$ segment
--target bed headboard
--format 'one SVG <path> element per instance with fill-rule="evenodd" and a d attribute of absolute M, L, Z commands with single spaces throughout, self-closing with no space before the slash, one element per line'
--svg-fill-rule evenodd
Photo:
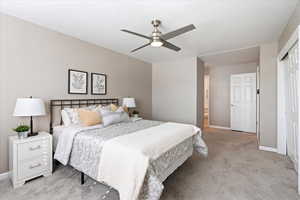
<path fill-rule="evenodd" d="M 50 134 L 53 134 L 54 114 L 55 110 L 59 110 L 60 121 L 60 125 L 62 125 L 62 120 L 60 112 L 65 108 L 77 108 L 89 106 L 94 105 L 107 105 L 114 104 L 118 105 L 119 103 L 119 99 L 117 98 L 112 98 L 110 99 L 64 99 L 50 100 Z"/>

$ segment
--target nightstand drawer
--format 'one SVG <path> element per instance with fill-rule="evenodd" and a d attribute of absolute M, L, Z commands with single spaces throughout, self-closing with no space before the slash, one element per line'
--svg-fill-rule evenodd
<path fill-rule="evenodd" d="M 33 177 L 41 173 L 46 170 L 47 170 L 48 163 L 49 161 L 47 156 L 42 156 L 44 157 L 40 157 L 37 159 L 35 159 L 31 161 L 26 162 L 22 164 L 18 167 L 18 177 L 21 179 L 26 178 Z"/>
<path fill-rule="evenodd" d="M 28 159 L 33 158 L 40 155 L 45 154 L 47 155 L 49 150 L 48 148 L 49 142 L 49 140 L 37 140 L 39 141 L 25 143 L 21 144 L 18 145 L 18 160 L 24 160 Z"/>

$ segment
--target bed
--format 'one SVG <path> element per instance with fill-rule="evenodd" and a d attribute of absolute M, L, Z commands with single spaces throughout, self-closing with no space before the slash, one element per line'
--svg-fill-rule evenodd
<path fill-rule="evenodd" d="M 59 152 L 55 152 L 56 157 L 61 163 L 70 165 L 77 170 L 81 172 L 81 182 L 84 183 L 84 174 L 100 182 L 99 177 L 99 171 L 103 157 L 103 149 L 104 145 L 115 139 L 121 138 L 125 136 L 133 136 L 138 133 L 143 133 L 148 130 L 159 130 L 158 128 L 169 125 L 164 122 L 148 120 L 142 120 L 118 123 L 105 127 L 99 125 L 87 127 L 75 126 L 63 126 L 60 119 L 59 125 L 55 124 L 54 113 L 67 107 L 81 107 L 93 105 L 100 105 L 119 104 L 118 99 L 77 99 L 55 100 L 50 100 L 50 131 L 54 139 L 54 150 L 59 149 Z M 191 137 L 187 137 L 165 151 L 154 159 L 150 159 L 141 187 L 138 194 L 138 199 L 143 200 L 158 200 L 163 190 L 163 181 L 188 159 L 192 155 L 194 150 L 200 154 L 207 155 L 207 148 L 201 137 L 201 131 L 197 131 L 199 132 Z M 63 150 L 60 150 L 59 144 L 63 144 Z M 65 150 L 66 146 L 70 146 L 70 150 Z M 131 158 L 127 157 L 128 161 Z"/>

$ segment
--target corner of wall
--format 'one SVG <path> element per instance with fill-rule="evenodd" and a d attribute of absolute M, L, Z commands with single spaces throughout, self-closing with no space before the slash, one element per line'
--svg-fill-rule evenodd
<path fill-rule="evenodd" d="M 264 44 L 260 44 L 260 106 L 260 145 L 273 148 L 277 148 L 277 67 L 278 45 L 278 41 Z"/>

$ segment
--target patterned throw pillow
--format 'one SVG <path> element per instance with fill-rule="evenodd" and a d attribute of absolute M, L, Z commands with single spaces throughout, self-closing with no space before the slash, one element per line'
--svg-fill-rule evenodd
<path fill-rule="evenodd" d="M 124 112 L 129 113 L 129 111 L 127 107 L 128 106 L 126 106 L 121 107 L 123 108 Z"/>
<path fill-rule="evenodd" d="M 80 124 L 80 118 L 79 120 L 78 110 L 79 108 L 64 108 L 63 111 L 68 114 L 67 115 L 69 118 L 69 120 L 66 120 L 66 116 L 64 121 L 64 117 L 63 119 L 64 125 L 69 126 L 67 125 L 74 124 Z M 83 107 L 79 109 L 91 110 L 95 110 L 99 109 L 99 106 L 93 105 L 92 106 L 84 107 Z M 63 112 L 62 113 L 63 115 Z"/>
<path fill-rule="evenodd" d="M 114 104 L 110 104 L 110 107 L 111 111 L 115 112 L 118 108 L 118 106 Z"/>
<path fill-rule="evenodd" d="M 126 106 L 122 106 L 122 108 L 120 105 L 120 107 L 114 104 L 110 104 L 110 107 L 111 111 L 115 112 L 115 111 L 119 110 L 117 109 L 121 107 L 122 109 L 123 107 L 123 111 L 128 113 L 128 108 Z"/>

